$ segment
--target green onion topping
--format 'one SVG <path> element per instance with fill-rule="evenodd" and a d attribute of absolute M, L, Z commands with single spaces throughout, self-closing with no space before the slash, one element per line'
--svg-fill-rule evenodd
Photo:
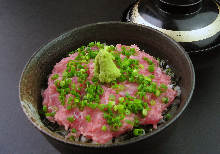
<path fill-rule="evenodd" d="M 58 79 L 59 75 L 57 74 L 54 75 L 50 78 L 53 80 L 54 80 Z"/>
<path fill-rule="evenodd" d="M 134 129 L 133 132 L 134 136 L 139 136 L 144 134 L 145 133 L 144 129 Z"/>
<path fill-rule="evenodd" d="M 74 127 L 71 131 L 72 133 L 76 133 L 77 132 L 75 128 Z"/>
<path fill-rule="evenodd" d="M 165 116 L 165 119 L 168 120 L 172 118 L 171 114 L 167 113 Z"/>
<path fill-rule="evenodd" d="M 166 104 L 169 102 L 169 98 L 167 97 L 162 97 L 162 102 Z"/>
<path fill-rule="evenodd" d="M 154 65 L 149 65 L 148 67 L 148 71 L 152 73 L 153 71 L 154 73 Z"/>
<path fill-rule="evenodd" d="M 103 131 L 107 131 L 107 128 L 104 124 L 101 129 Z"/>
<path fill-rule="evenodd" d="M 75 119 L 72 115 L 71 117 L 67 117 L 67 120 L 72 123 L 73 121 L 74 123 Z"/>
<path fill-rule="evenodd" d="M 88 115 L 87 114 L 86 119 L 88 122 L 91 122 L 91 117 L 92 116 Z"/>
<path fill-rule="evenodd" d="M 46 113 L 48 110 L 46 105 L 43 105 L 43 111 Z"/>

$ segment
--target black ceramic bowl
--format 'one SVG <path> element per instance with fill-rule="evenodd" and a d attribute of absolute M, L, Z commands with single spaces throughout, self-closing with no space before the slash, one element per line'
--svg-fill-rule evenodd
<path fill-rule="evenodd" d="M 84 26 L 69 31 L 56 38 L 38 50 L 31 58 L 24 69 L 21 77 L 19 89 L 20 91 L 20 101 L 24 112 L 33 125 L 59 147 L 60 146 L 71 149 L 76 148 L 85 149 L 93 149 L 110 147 L 112 148 L 119 147 L 145 140 L 149 140 L 149 138 L 160 132 L 173 123 L 182 113 L 190 101 L 194 88 L 195 79 L 193 66 L 188 56 L 182 47 L 176 42 L 165 35 L 153 29 L 144 26 L 127 23 L 115 22 L 105 22 L 103 23 L 97 23 Z M 72 142 L 66 139 L 62 136 L 50 130 L 43 124 L 40 116 L 39 115 L 39 110 L 42 106 L 42 98 L 41 93 L 47 86 L 48 75 L 51 73 L 54 65 L 67 55 L 67 53 L 83 45 L 87 45 L 90 41 L 98 41 L 109 44 L 115 44 L 119 43 L 128 45 L 135 44 L 152 55 L 168 61 L 168 63 L 173 69 L 176 76 L 181 78 L 179 84 L 182 92 L 179 106 L 172 112 L 173 116 L 170 120 L 158 126 L 159 128 L 142 136 L 129 139 L 118 143 L 112 144 L 99 145 L 88 143 Z"/>

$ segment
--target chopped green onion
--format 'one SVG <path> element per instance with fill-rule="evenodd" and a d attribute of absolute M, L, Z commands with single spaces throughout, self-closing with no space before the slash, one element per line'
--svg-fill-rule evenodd
<path fill-rule="evenodd" d="M 156 78 L 155 77 L 155 76 L 151 74 L 151 75 L 148 76 L 152 79 Z"/>
<path fill-rule="evenodd" d="M 147 116 L 148 113 L 147 109 L 143 109 L 142 111 L 142 115 L 145 116 Z"/>
<path fill-rule="evenodd" d="M 116 105 L 115 104 L 113 108 L 115 112 L 116 111 L 118 110 L 118 106 Z"/>
<path fill-rule="evenodd" d="M 72 135 L 68 138 L 72 141 L 75 141 L 75 137 Z"/>
<path fill-rule="evenodd" d="M 73 96 L 69 96 L 68 100 L 68 104 L 72 104 L 71 103 L 73 99 Z"/>
<path fill-rule="evenodd" d="M 153 64 L 152 60 L 148 59 L 150 58 L 144 57 L 143 59 L 148 62 L 149 65 L 152 65 Z"/>
<path fill-rule="evenodd" d="M 139 136 L 144 134 L 145 133 L 144 129 L 134 129 L 133 132 L 134 136 Z"/>
<path fill-rule="evenodd" d="M 114 46 L 112 45 L 111 44 L 109 49 L 112 51 L 116 50 Z"/>
<path fill-rule="evenodd" d="M 104 104 L 99 104 L 98 108 L 102 111 L 106 108 L 106 105 Z"/>
<path fill-rule="evenodd" d="M 152 85 L 155 89 L 157 86 L 156 82 L 152 82 Z"/>
<path fill-rule="evenodd" d="M 90 42 L 88 46 L 91 47 L 95 46 L 95 43 L 94 42 Z"/>
<path fill-rule="evenodd" d="M 67 95 L 70 91 L 70 88 L 66 88 L 65 91 Z"/>
<path fill-rule="evenodd" d="M 67 105 L 67 110 L 71 110 L 72 108 L 72 106 L 71 105 Z"/>
<path fill-rule="evenodd" d="M 119 99 L 118 99 L 121 104 L 125 99 L 124 98 L 124 97 L 119 97 Z"/>
<path fill-rule="evenodd" d="M 153 71 L 154 73 L 154 65 L 149 65 L 148 67 L 148 71 L 152 73 Z"/>
<path fill-rule="evenodd" d="M 67 78 L 68 74 L 67 70 L 66 72 L 65 70 L 62 75 L 63 79 Z"/>
<path fill-rule="evenodd" d="M 145 76 L 144 79 L 149 82 L 151 82 L 153 80 L 149 77 Z"/>
<path fill-rule="evenodd" d="M 144 102 L 143 106 L 147 109 L 149 109 L 148 103 L 146 102 Z"/>
<path fill-rule="evenodd" d="M 66 84 L 68 85 L 73 81 L 69 78 L 67 78 L 65 81 Z"/>
<path fill-rule="evenodd" d="M 43 111 L 46 113 L 48 110 L 46 105 L 43 105 Z"/>
<path fill-rule="evenodd" d="M 166 91 L 168 87 L 164 84 L 161 84 L 160 86 L 160 90 L 161 92 L 165 92 Z"/>
<path fill-rule="evenodd" d="M 107 131 L 107 128 L 104 124 L 101 129 L 103 131 Z"/>
<path fill-rule="evenodd" d="M 71 117 L 67 117 L 67 120 L 72 123 L 73 121 L 74 123 L 75 119 L 72 115 Z"/>
<path fill-rule="evenodd" d="M 163 97 L 162 100 L 163 103 L 167 104 L 169 102 L 169 98 L 167 97 Z"/>
<path fill-rule="evenodd" d="M 155 59 L 160 63 L 160 61 L 161 61 L 159 57 Z"/>
<path fill-rule="evenodd" d="M 133 122 L 131 120 L 125 119 L 125 122 L 131 125 L 133 125 Z"/>
<path fill-rule="evenodd" d="M 71 131 L 72 133 L 76 133 L 77 132 L 75 128 L 74 127 Z"/>
<path fill-rule="evenodd" d="M 120 86 L 117 84 L 115 84 L 111 87 L 114 89 L 118 88 Z"/>
<path fill-rule="evenodd" d="M 56 113 L 57 112 L 50 112 L 52 113 L 47 113 L 45 114 L 47 118 L 48 117 L 54 117 Z"/>
<path fill-rule="evenodd" d="M 150 103 L 153 107 L 156 103 L 156 101 L 155 100 L 151 100 Z"/>
<path fill-rule="evenodd" d="M 61 103 L 61 105 L 63 105 L 64 107 L 65 103 L 65 99 L 64 95 L 61 95 L 60 94 L 59 99 Z"/>
<path fill-rule="evenodd" d="M 53 80 L 54 80 L 58 79 L 59 75 L 58 74 L 54 74 L 51 78 Z"/>
<path fill-rule="evenodd" d="M 60 86 L 63 88 L 65 85 L 65 81 L 63 79 L 60 83 Z"/>
<path fill-rule="evenodd" d="M 92 116 L 88 115 L 87 114 L 86 119 L 88 122 L 91 122 L 91 117 Z"/>
<path fill-rule="evenodd" d="M 75 103 L 79 103 L 80 100 L 76 98 L 74 100 Z"/>
<path fill-rule="evenodd" d="M 172 118 L 172 115 L 168 113 L 165 115 L 165 119 L 168 120 Z"/>
<path fill-rule="evenodd" d="M 165 116 L 166 121 L 167 120 L 171 119 L 172 115 L 171 117 L 171 114 L 167 113 Z"/>
<path fill-rule="evenodd" d="M 115 101 L 115 96 L 111 94 L 109 97 L 109 100 L 114 101 Z"/>
<path fill-rule="evenodd" d="M 115 106 L 115 102 L 114 101 L 110 101 L 109 100 L 108 105 L 112 107 L 114 104 Z"/>
<path fill-rule="evenodd" d="M 114 131 L 118 131 L 119 127 L 122 125 L 119 121 L 118 123 L 114 123 L 112 126 L 111 130 Z"/>
<path fill-rule="evenodd" d="M 126 115 L 130 115 L 131 113 L 132 112 L 128 109 L 126 109 L 125 112 Z"/>
<path fill-rule="evenodd" d="M 118 106 L 117 104 L 117 109 L 119 113 L 123 113 L 124 111 L 124 105 L 119 104 Z"/>
<path fill-rule="evenodd" d="M 136 52 L 135 49 L 136 48 L 130 48 L 130 51 L 133 56 Z"/>
<path fill-rule="evenodd" d="M 99 105 L 96 103 L 91 103 L 90 106 L 93 110 L 94 109 Z"/>
<path fill-rule="evenodd" d="M 134 126 L 139 126 L 140 121 L 136 118 L 134 121 Z"/>
<path fill-rule="evenodd" d="M 143 69 L 144 67 L 141 63 L 139 66 L 140 69 Z"/>
<path fill-rule="evenodd" d="M 59 80 L 55 80 L 55 82 L 54 83 L 57 88 L 59 87 L 60 83 L 60 81 Z"/>
<path fill-rule="evenodd" d="M 160 90 L 156 89 L 155 93 L 156 97 L 159 97 L 160 95 Z"/>

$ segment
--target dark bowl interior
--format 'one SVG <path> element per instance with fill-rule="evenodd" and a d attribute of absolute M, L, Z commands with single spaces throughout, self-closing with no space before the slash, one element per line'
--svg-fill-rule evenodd
<path fill-rule="evenodd" d="M 50 42 L 38 50 L 31 58 L 24 69 L 20 82 L 20 101 L 24 112 L 33 125 L 45 135 L 54 141 L 57 142 L 68 145 L 70 147 L 76 146 L 79 147 L 114 147 L 128 144 L 147 139 L 167 127 L 177 119 L 186 107 L 190 100 L 193 92 L 195 79 L 193 66 L 188 56 L 180 45 L 165 35 L 157 31 L 147 27 L 128 23 L 114 22 L 106 22 L 104 23 L 100 23 L 83 26 L 72 30 L 63 34 Z M 182 92 L 179 107 L 172 111 L 173 117 L 165 123 L 158 126 L 158 129 L 139 137 L 132 138 L 116 144 L 112 144 L 98 145 L 86 143 L 71 142 L 60 135 L 50 130 L 43 124 L 39 115 L 39 111 L 42 101 L 41 91 L 47 87 L 48 76 L 51 72 L 54 65 L 67 55 L 67 53 L 83 45 L 87 44 L 92 41 L 100 41 L 100 42 L 114 45 L 119 43 L 128 45 L 135 44 L 152 55 L 168 61 L 168 63 L 173 69 L 176 76 L 181 78 L 179 84 Z"/>

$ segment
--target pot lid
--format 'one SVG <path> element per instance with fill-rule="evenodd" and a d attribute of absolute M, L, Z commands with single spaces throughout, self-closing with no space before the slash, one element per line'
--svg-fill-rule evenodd
<path fill-rule="evenodd" d="M 177 0 L 140 0 L 134 4 L 127 17 L 127 20 L 134 23 L 141 24 L 151 27 L 160 31 L 166 34 L 171 37 L 178 42 L 189 52 L 195 52 L 202 51 L 219 46 L 220 42 L 220 6 L 217 1 L 207 0 L 187 0 L 183 1 Z"/>

